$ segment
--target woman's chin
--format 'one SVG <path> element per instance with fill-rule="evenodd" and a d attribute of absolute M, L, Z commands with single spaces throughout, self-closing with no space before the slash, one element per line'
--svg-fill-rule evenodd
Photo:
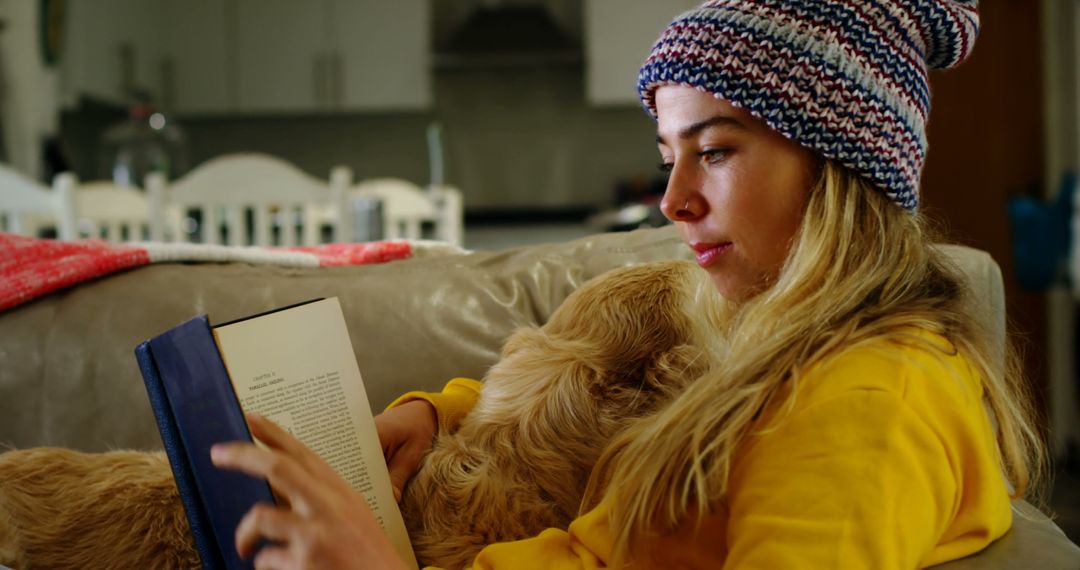
<path fill-rule="evenodd" d="M 731 275 L 715 271 L 708 271 L 716 289 L 722 297 L 729 301 L 740 301 L 748 297 L 747 288 L 739 283 L 737 279 L 733 279 Z"/>
<path fill-rule="evenodd" d="M 708 272 L 717 291 L 725 299 L 732 302 L 742 302 L 750 299 L 761 293 L 767 286 L 763 285 L 761 279 L 744 279 L 730 271 L 721 271 L 717 268 L 710 268 Z"/>

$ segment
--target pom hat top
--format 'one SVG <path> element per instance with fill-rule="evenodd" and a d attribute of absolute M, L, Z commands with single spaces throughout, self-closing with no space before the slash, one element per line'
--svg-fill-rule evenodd
<path fill-rule="evenodd" d="M 656 118 L 655 93 L 660 86 L 674 84 L 693 86 L 749 111 L 785 136 L 861 174 L 902 207 L 913 210 L 918 206 L 919 180 L 927 149 L 925 127 L 931 105 L 927 69 L 953 67 L 969 57 L 980 26 L 976 0 L 711 0 L 675 19 L 662 33 L 639 72 L 638 91 L 645 109 Z"/>

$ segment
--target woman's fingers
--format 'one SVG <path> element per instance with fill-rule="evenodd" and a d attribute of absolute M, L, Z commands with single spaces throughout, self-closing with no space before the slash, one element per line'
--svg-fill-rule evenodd
<path fill-rule="evenodd" d="M 403 442 L 405 434 L 401 432 L 393 418 L 384 413 L 374 416 L 374 421 L 384 456 L 388 461 Z"/>
<path fill-rule="evenodd" d="M 291 504 L 291 509 L 258 504 L 243 518 L 236 531 L 236 547 L 241 556 L 249 557 L 263 540 L 270 542 L 259 550 L 255 563 L 257 568 L 295 568 L 308 567 L 331 568 L 363 567 L 400 568 L 404 567 L 362 496 L 355 491 L 324 461 L 285 431 L 264 418 L 255 416 L 249 419 L 253 435 L 266 445 L 258 447 L 246 442 L 221 443 L 211 448 L 211 459 L 216 466 L 239 471 L 268 480 L 278 496 Z"/>
<path fill-rule="evenodd" d="M 421 445 L 406 445 L 397 451 L 392 457 L 388 458 L 387 464 L 396 502 L 400 502 L 404 488 L 419 469 L 419 465 L 426 451 Z"/>
<path fill-rule="evenodd" d="M 235 535 L 237 551 L 243 559 L 250 557 L 259 543 L 264 540 L 286 544 L 294 542 L 304 523 L 298 515 L 261 502 L 255 506 L 246 514 L 237 527 Z"/>
<path fill-rule="evenodd" d="M 301 467 L 289 456 L 246 443 L 227 443 L 214 445 L 211 450 L 211 458 L 215 466 L 238 470 L 253 476 L 266 479 L 273 488 L 284 496 L 293 509 L 302 515 L 311 513 L 313 509 L 326 508 L 318 492 L 319 481 L 314 476 Z"/>
<path fill-rule="evenodd" d="M 337 476 L 336 471 L 322 460 L 318 455 L 287 431 L 265 417 L 255 414 L 247 414 L 247 419 L 253 436 L 269 448 L 279 450 L 296 460 L 301 466 L 316 478 L 326 481 L 333 481 Z"/>
<path fill-rule="evenodd" d="M 249 413 L 245 416 L 253 436 L 270 448 L 283 451 L 290 455 L 299 459 L 309 456 L 318 456 L 286 430 L 282 428 L 272 421 L 260 415 Z"/>
<path fill-rule="evenodd" d="M 296 562 L 291 554 L 287 549 L 279 547 L 267 546 L 260 550 L 253 562 L 255 570 L 275 570 L 296 568 L 299 566 Z"/>
<path fill-rule="evenodd" d="M 389 472 L 396 499 L 400 502 L 404 488 L 416 473 L 425 454 L 431 449 L 438 427 L 436 414 L 431 404 L 423 400 L 414 400 L 384 411 L 374 419 Z"/>
<path fill-rule="evenodd" d="M 262 441 L 269 447 L 295 453 L 305 449 L 302 444 L 286 430 L 267 418 L 255 413 L 246 413 L 245 417 L 253 435 Z"/>

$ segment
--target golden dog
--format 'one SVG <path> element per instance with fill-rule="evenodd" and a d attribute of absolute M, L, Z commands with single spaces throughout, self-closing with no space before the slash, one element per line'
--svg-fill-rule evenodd
<path fill-rule="evenodd" d="M 691 263 L 669 262 L 614 270 L 586 284 L 569 296 L 543 327 L 519 329 L 506 343 L 500 360 L 485 377 L 479 401 L 454 433 L 439 435 L 415 478 L 406 487 L 401 507 L 419 561 L 445 568 L 464 568 L 486 544 L 530 537 L 547 528 L 566 528 L 578 512 L 592 468 L 609 441 L 629 423 L 653 411 L 703 372 L 706 361 L 700 350 L 704 333 L 692 313 L 715 315 L 708 302 L 720 300 L 705 275 Z"/>
<path fill-rule="evenodd" d="M 486 544 L 529 537 L 549 527 L 564 528 L 577 514 L 594 463 L 612 437 L 635 420 L 652 412 L 705 370 L 706 360 L 699 349 L 706 335 L 700 316 L 717 314 L 718 297 L 704 273 L 688 262 L 667 262 L 616 269 L 585 284 L 567 298 L 544 326 L 519 329 L 505 344 L 500 361 L 486 374 L 479 401 L 455 432 L 440 434 L 403 495 L 402 510 L 419 560 L 446 568 L 463 568 Z M 122 452 L 87 454 L 61 449 L 44 448 L 0 454 L 0 563 L 17 568 L 198 568 L 199 562 L 166 458 L 162 453 Z"/>

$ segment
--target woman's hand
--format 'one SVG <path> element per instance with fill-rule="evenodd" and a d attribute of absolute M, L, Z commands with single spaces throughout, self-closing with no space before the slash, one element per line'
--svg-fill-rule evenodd
<path fill-rule="evenodd" d="M 404 487 L 418 470 L 421 459 L 431 449 L 433 439 L 438 429 L 437 416 L 434 408 L 429 402 L 422 400 L 414 400 L 392 408 L 375 417 L 375 423 L 389 471 L 396 501 L 400 502 Z"/>
<path fill-rule="evenodd" d="M 272 488 L 289 504 L 289 508 L 265 504 L 254 506 L 241 521 L 236 531 L 236 548 L 242 558 L 250 557 L 261 540 L 272 541 L 259 551 L 254 561 L 255 568 L 342 568 L 402 569 L 408 567 L 399 558 L 371 512 L 364 498 L 353 490 L 332 467 L 281 428 L 260 416 L 247 415 L 253 436 L 266 445 L 268 450 L 246 443 L 215 444 L 210 453 L 215 465 L 267 479 Z"/>

